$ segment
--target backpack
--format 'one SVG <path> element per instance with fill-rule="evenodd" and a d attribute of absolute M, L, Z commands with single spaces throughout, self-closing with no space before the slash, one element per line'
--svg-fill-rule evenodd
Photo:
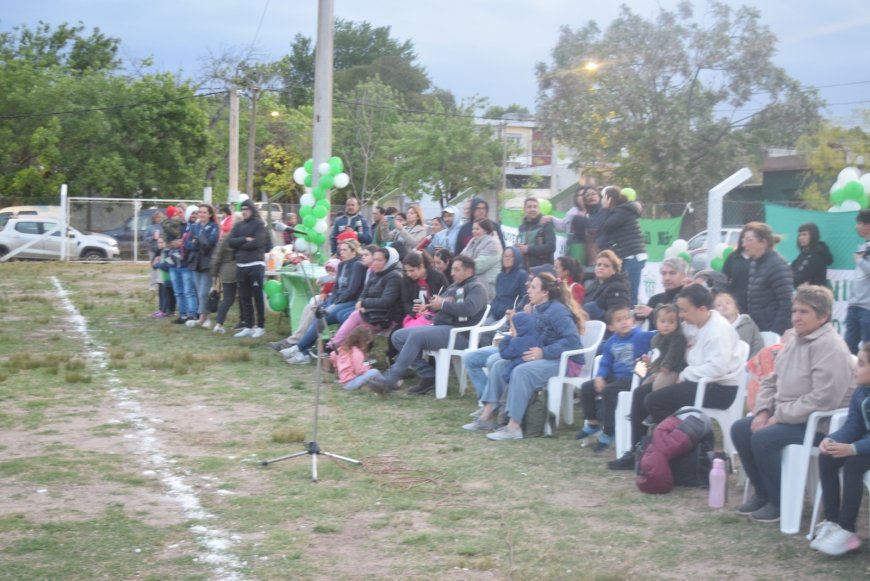
<path fill-rule="evenodd" d="M 548 431 L 552 434 L 555 423 L 551 413 L 548 409 L 547 402 L 547 389 L 539 389 L 535 393 L 529 403 L 522 421 L 523 438 L 531 438 L 544 437 L 547 433 L 547 425 L 551 429 Z"/>
<path fill-rule="evenodd" d="M 675 485 L 690 486 L 705 486 L 712 463 L 711 457 L 714 443 L 711 420 L 702 411 L 685 406 L 658 424 L 652 434 L 644 438 L 638 448 L 636 470 L 636 484 L 641 491 L 649 493 L 668 493 Z"/>

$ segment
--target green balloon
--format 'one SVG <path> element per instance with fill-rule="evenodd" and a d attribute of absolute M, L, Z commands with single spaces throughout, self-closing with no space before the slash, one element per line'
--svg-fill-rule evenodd
<path fill-rule="evenodd" d="M 313 159 L 309 158 L 308 160 L 304 162 L 303 166 L 305 170 L 309 175 L 313 173 Z"/>
<path fill-rule="evenodd" d="M 287 296 L 282 292 L 268 296 L 268 303 L 271 310 L 277 312 L 283 312 L 287 310 L 289 303 Z"/>
<path fill-rule="evenodd" d="M 723 262 L 726 258 L 727 259 L 730 254 L 734 252 L 734 248 L 729 246 L 722 253 Z"/>
<path fill-rule="evenodd" d="M 313 210 L 314 209 L 310 206 L 301 206 L 299 210 L 299 216 L 304 219 L 307 216 L 312 214 Z"/>
<path fill-rule="evenodd" d="M 850 181 L 844 186 L 845 198 L 847 200 L 854 200 L 860 203 L 866 199 L 863 186 L 859 181 Z"/>
<path fill-rule="evenodd" d="M 628 201 L 632 202 L 637 199 L 637 192 L 632 188 L 628 187 L 621 190 L 622 194 L 626 197 Z"/>
<path fill-rule="evenodd" d="M 327 216 L 328 212 L 324 207 L 320 206 L 315 206 L 312 212 L 315 218 L 319 219 L 323 219 Z"/>
<path fill-rule="evenodd" d="M 309 231 L 313 228 L 317 221 L 313 214 L 309 214 L 303 218 L 303 223 Z"/>
<path fill-rule="evenodd" d="M 326 239 L 324 234 L 317 232 L 312 232 L 309 236 L 309 240 L 310 240 L 319 246 L 323 244 Z"/>
<path fill-rule="evenodd" d="M 845 188 L 840 188 L 832 192 L 830 198 L 832 205 L 838 205 L 842 204 L 842 202 L 846 200 L 846 192 Z"/>
<path fill-rule="evenodd" d="M 321 180 L 317 187 L 312 190 L 312 194 L 317 201 L 326 199 L 326 190 L 323 186 L 323 177 L 321 177 Z"/>
<path fill-rule="evenodd" d="M 325 191 L 333 188 L 334 184 L 334 177 L 328 174 L 326 175 L 320 176 L 320 181 L 319 179 L 318 187 L 322 187 Z"/>
<path fill-rule="evenodd" d="M 549 215 L 552 211 L 552 205 L 551 201 L 546 199 L 539 200 L 539 211 L 544 215 Z"/>
<path fill-rule="evenodd" d="M 327 212 L 329 211 L 331 206 L 329 201 L 326 199 L 321 199 L 323 200 L 319 200 L 315 203 L 315 207 L 320 207 L 324 208 Z"/>
<path fill-rule="evenodd" d="M 311 187 L 312 181 L 312 177 L 310 174 L 306 175 L 303 181 L 306 188 L 307 187 Z"/>
<path fill-rule="evenodd" d="M 724 259 L 721 257 L 715 257 L 711 262 L 711 268 L 717 272 L 721 272 L 724 266 Z"/>
<path fill-rule="evenodd" d="M 692 261 L 692 257 L 689 253 L 684 251 L 678 254 L 678 257 L 684 260 L 687 264 L 691 265 Z"/>
<path fill-rule="evenodd" d="M 344 171 L 344 166 L 343 162 L 340 157 L 334 156 L 329 158 L 327 162 L 330 168 L 330 173 L 333 177 L 338 174 Z"/>
<path fill-rule="evenodd" d="M 271 297 L 277 293 L 283 293 L 283 289 L 282 285 L 279 281 L 275 280 L 269 280 L 265 282 L 263 289 L 266 296 Z"/>

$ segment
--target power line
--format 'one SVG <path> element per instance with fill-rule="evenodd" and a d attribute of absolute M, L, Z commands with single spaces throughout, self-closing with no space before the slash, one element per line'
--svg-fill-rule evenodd
<path fill-rule="evenodd" d="M 175 102 L 212 96 L 227 93 L 226 90 L 217 91 L 161 100 L 145 101 L 109 106 L 47 112 L 35 113 L 29 113 L 6 115 L 0 115 L 0 119 L 5 120 L 46 117 L 105 111 L 133 108 L 146 105 L 157 105 Z"/>
<path fill-rule="evenodd" d="M 266 14 L 271 0 L 266 0 L 255 34 L 250 46 L 252 50 L 253 50 L 259 35 Z"/>

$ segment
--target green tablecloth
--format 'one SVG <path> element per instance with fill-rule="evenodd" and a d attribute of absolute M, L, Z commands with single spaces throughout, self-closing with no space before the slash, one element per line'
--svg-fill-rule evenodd
<path fill-rule="evenodd" d="M 288 298 L 288 312 L 291 328 L 295 331 L 300 320 L 303 309 L 317 290 L 316 280 L 327 273 L 323 267 L 307 263 L 303 263 L 298 265 L 286 267 L 280 271 L 266 272 L 267 276 L 279 276 L 285 293 Z"/>

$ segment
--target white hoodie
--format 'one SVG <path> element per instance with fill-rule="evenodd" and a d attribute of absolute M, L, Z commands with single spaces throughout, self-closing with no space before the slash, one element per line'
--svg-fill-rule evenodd
<path fill-rule="evenodd" d="M 741 358 L 738 349 L 739 338 L 733 326 L 717 311 L 711 310 L 709 319 L 698 331 L 686 354 L 687 367 L 680 374 L 681 380 L 696 382 L 706 378 L 713 382 L 728 385 L 736 385 L 744 363 Z"/>

